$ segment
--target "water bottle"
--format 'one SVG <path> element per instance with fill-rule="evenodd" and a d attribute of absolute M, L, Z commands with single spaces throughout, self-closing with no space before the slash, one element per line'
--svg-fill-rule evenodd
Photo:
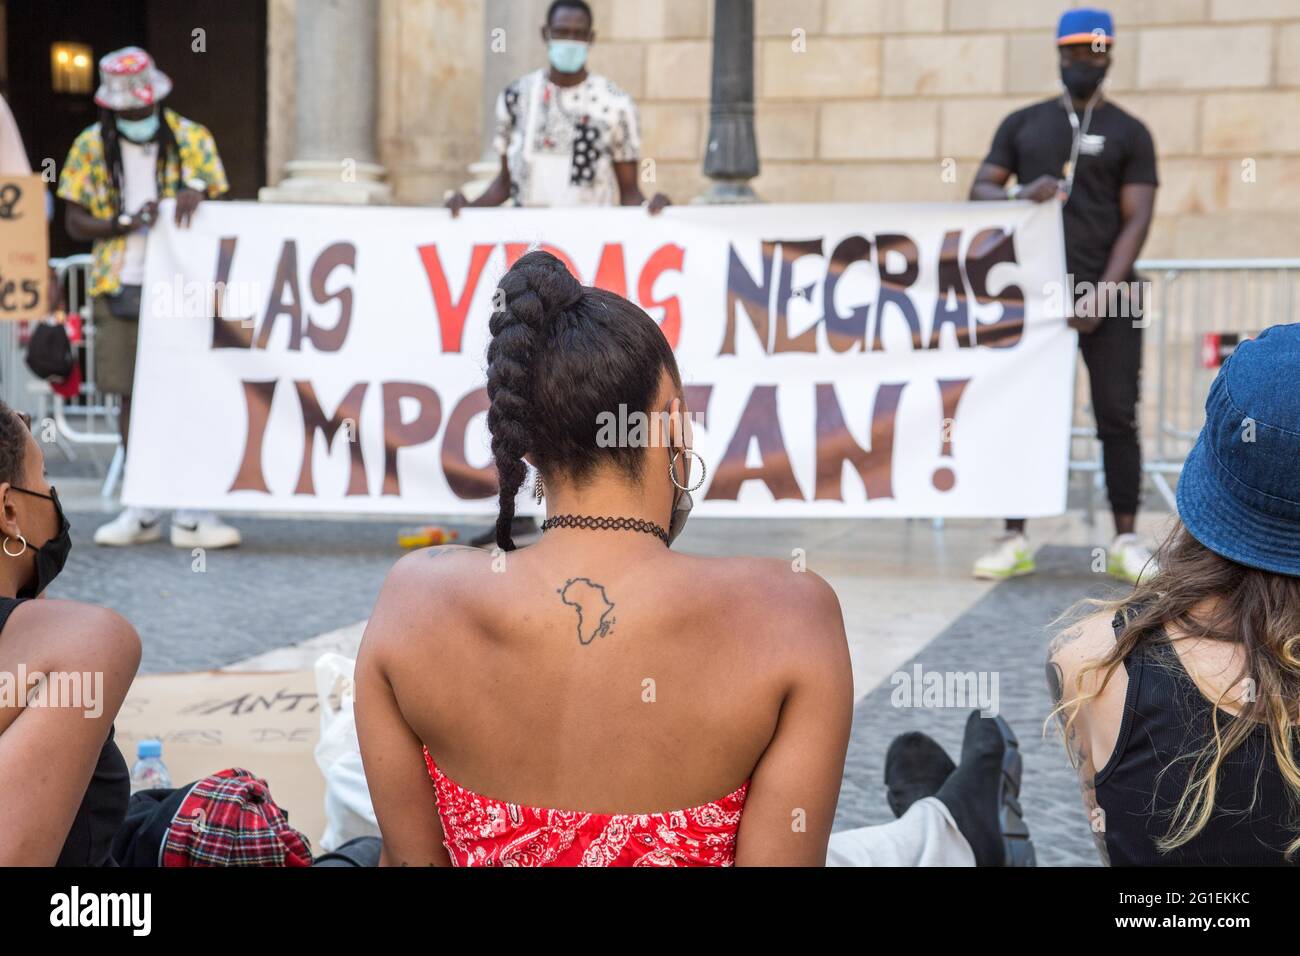
<path fill-rule="evenodd" d="M 130 781 L 130 791 L 133 794 L 141 790 L 173 787 L 169 772 L 161 759 L 162 743 L 157 739 L 147 739 L 139 741 L 137 751 L 137 761 L 131 770 Z"/>

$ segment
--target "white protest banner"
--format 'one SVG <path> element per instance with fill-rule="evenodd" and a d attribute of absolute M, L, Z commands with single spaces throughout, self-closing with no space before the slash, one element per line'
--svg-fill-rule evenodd
<path fill-rule="evenodd" d="M 485 355 L 493 289 L 508 265 L 537 243 L 564 258 L 581 280 L 632 298 L 655 319 L 676 351 L 709 481 L 694 496 L 700 514 L 742 516 L 1040 516 L 1064 511 L 1076 341 L 1065 321 L 1065 273 L 1060 211 L 1056 203 L 763 205 L 671 207 L 655 218 L 641 209 L 465 210 L 457 221 L 437 208 L 330 207 L 209 202 L 188 229 L 177 229 L 165 209 L 150 237 L 124 497 L 130 504 L 239 511 L 467 514 L 495 512 L 495 480 L 486 428 Z"/>

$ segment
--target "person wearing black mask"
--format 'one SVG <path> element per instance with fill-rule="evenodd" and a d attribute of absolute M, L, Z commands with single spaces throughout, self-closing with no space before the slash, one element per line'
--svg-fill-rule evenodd
<path fill-rule="evenodd" d="M 1074 307 L 1070 324 L 1079 330 L 1081 350 L 1087 369 L 1116 535 L 1108 552 L 1108 571 L 1133 583 L 1157 570 L 1149 550 L 1134 533 L 1142 478 L 1137 413 L 1144 319 L 1139 281 L 1134 267 L 1152 220 L 1157 180 L 1154 142 L 1144 123 L 1104 97 L 1103 86 L 1115 38 L 1112 17 L 1105 11 L 1080 7 L 1061 15 L 1057 35 L 1062 93 L 1010 114 L 999 127 L 969 193 L 972 200 L 1062 201 L 1068 286 L 1063 299 Z M 1005 535 L 974 566 L 975 577 L 1000 578 L 1033 572 L 1034 562 L 1022 519 L 1007 519 Z"/>
<path fill-rule="evenodd" d="M 130 787 L 126 762 L 113 740 L 113 722 L 138 667 L 142 649 L 132 626 L 114 611 L 73 601 L 40 598 L 64 566 L 70 550 L 70 526 L 53 487 L 45 480 L 43 455 L 26 419 L 0 402 L 0 614 L 0 818 L 5 821 L 0 847 L 0 865 L 101 865 L 109 862 L 110 841 L 124 819 Z M 70 675 L 80 679 L 81 699 L 74 704 L 60 699 L 38 675 Z M 43 684 L 48 693 L 33 694 Z"/>

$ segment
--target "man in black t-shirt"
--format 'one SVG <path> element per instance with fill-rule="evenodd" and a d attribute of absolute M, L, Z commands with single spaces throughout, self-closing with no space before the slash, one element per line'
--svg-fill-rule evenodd
<path fill-rule="evenodd" d="M 1080 331 L 1080 345 L 1088 372 L 1116 536 L 1108 553 L 1108 571 L 1133 582 L 1155 570 L 1150 552 L 1134 533 L 1142 477 L 1137 415 L 1143 324 L 1140 288 L 1134 267 L 1152 219 L 1157 181 L 1154 143 L 1144 123 L 1103 97 L 1101 83 L 1110 64 L 1114 32 L 1109 12 L 1083 8 L 1067 11 L 1060 19 L 1057 35 L 1063 93 L 1010 114 L 1001 124 L 969 193 L 972 200 L 1028 199 L 1037 202 L 1062 201 L 1068 285 L 1064 299 L 1074 306 L 1070 324 Z M 1033 572 L 1035 566 L 1022 519 L 1007 519 L 1005 532 L 992 551 L 975 562 L 976 577 L 1001 578 Z"/>

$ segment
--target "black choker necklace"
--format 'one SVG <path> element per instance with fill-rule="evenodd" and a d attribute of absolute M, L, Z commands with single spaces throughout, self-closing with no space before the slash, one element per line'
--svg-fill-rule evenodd
<path fill-rule="evenodd" d="M 562 514 L 553 516 L 545 520 L 541 526 L 543 531 L 559 527 L 580 528 L 596 530 L 629 530 L 651 534 L 658 538 L 667 546 L 669 542 L 666 531 L 660 526 L 650 521 L 638 518 L 577 515 Z"/>

